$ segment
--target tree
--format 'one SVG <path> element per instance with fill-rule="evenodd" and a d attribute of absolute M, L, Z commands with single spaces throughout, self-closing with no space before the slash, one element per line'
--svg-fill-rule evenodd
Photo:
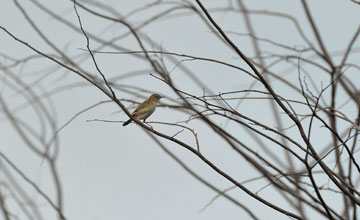
<path fill-rule="evenodd" d="M 137 145 L 148 145 L 150 139 L 191 176 L 215 193 L 203 210 L 210 209 L 216 199 L 225 197 L 227 206 L 234 205 L 251 219 L 277 218 L 310 219 L 357 219 L 360 202 L 358 144 L 360 106 L 357 82 L 360 67 L 357 63 L 359 23 L 347 23 L 351 18 L 330 17 L 341 10 L 357 18 L 358 3 L 352 1 L 337 3 L 300 1 L 275 5 L 267 1 L 247 1 L 239 0 L 218 2 L 192 1 L 154 1 L 143 4 L 105 3 L 98 1 L 75 1 L 61 2 L 59 7 L 51 6 L 36 0 L 21 2 L 14 0 L 12 6 L 2 7 L 16 9 L 27 23 L 18 30 L 10 14 L 8 21 L 0 25 L 4 50 L 1 55 L 2 89 L 0 100 L 4 140 L 0 153 L 3 177 L 0 190 L 0 206 L 4 219 L 46 219 L 55 214 L 60 219 L 72 219 L 71 207 L 66 208 L 68 187 L 63 186 L 77 181 L 64 178 L 72 167 L 66 169 L 64 163 L 83 165 L 93 163 L 86 156 L 76 157 L 77 163 L 72 162 L 60 152 L 71 152 L 77 141 L 87 137 L 94 142 L 98 166 L 107 160 L 100 155 L 110 148 L 115 155 L 125 151 L 128 140 Z M 154 92 L 166 96 L 151 119 L 155 130 L 136 120 L 131 128 L 119 126 L 130 117 L 132 109 Z M 46 181 L 52 180 L 53 185 L 45 190 L 34 178 L 35 169 L 41 169 Z M 96 126 L 95 136 L 83 131 L 92 126 Z M 85 194 L 105 191 L 106 187 L 98 187 Z M 316 4 L 325 4 L 332 8 L 325 12 Z M 62 133 L 72 131 L 64 145 Z M 37 200 L 37 196 L 46 203 L 45 212 Z M 98 208 L 108 207 L 110 203 L 100 202 Z M 147 183 L 142 181 L 134 185 L 134 189 Z M 94 175 L 91 181 L 99 181 L 100 177 Z M 134 165 L 126 164 L 130 173 Z M 94 111 L 100 107 L 108 112 Z M 86 108 L 80 103 L 86 98 Z M 117 139 L 107 138 L 117 133 Z M 108 147 L 116 144 L 117 150 Z M 30 192 L 35 192 L 36 196 L 29 196 Z M 80 120 L 85 114 L 88 119 Z M 209 177 L 216 174 L 215 180 Z M 131 183 L 137 180 L 126 179 Z M 77 127 L 71 128 L 78 121 Z"/>

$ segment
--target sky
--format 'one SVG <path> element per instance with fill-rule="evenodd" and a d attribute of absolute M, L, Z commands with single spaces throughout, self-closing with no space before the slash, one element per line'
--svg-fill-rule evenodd
<path fill-rule="evenodd" d="M 161 219 L 211 220 L 220 218 L 233 219 L 251 219 L 247 213 L 221 196 L 203 209 L 217 194 L 193 177 L 153 141 L 146 130 L 134 124 L 124 127 L 118 122 L 129 119 L 115 103 L 105 102 L 79 115 L 59 132 L 58 156 L 56 164 L 62 188 L 65 217 L 70 220 Z M 97 103 L 109 100 L 102 92 L 77 75 L 60 67 L 49 59 L 37 58 L 9 70 L 33 88 L 36 94 L 42 95 L 55 91 L 50 98 L 45 95 L 42 99 L 58 129 L 79 112 Z M 147 50 L 156 50 L 160 47 L 166 51 L 220 60 L 249 69 L 227 45 L 218 38 L 198 16 L 189 14 L 187 10 L 182 9 L 137 30 L 146 39 L 151 39 L 153 43 L 146 42 Z M 122 77 L 116 81 L 120 89 L 115 91 L 119 98 L 142 102 L 151 94 L 144 92 L 135 95 L 124 91 L 137 91 L 126 86 L 135 86 L 164 95 L 163 104 L 174 104 L 173 100 L 180 101 L 169 86 L 149 74 L 152 70 L 148 62 L 128 54 L 95 54 L 96 61 L 107 78 Z M 238 70 L 215 63 L 176 57 L 177 63 L 166 58 L 165 63 L 176 86 L 189 93 L 201 96 L 205 91 L 181 68 L 189 68 L 214 94 L 249 88 L 252 78 Z M 359 24 L 359 6 L 349 1 L 318 1 L 307 1 L 328 51 L 334 52 L 345 49 Z M 51 198 L 55 200 L 54 182 L 47 164 L 22 141 L 4 114 L 0 111 L 0 150 Z M 86 40 L 83 34 L 77 32 L 42 11 L 30 1 L 19 3 L 40 30 L 61 51 L 71 57 L 79 56 L 75 59 L 83 69 L 98 75 L 93 63 L 86 51 Z M 262 176 L 231 148 L 214 132 L 199 120 L 186 123 L 197 132 L 203 154 L 240 182 Z M 0 25 L 25 42 L 47 54 L 56 54 L 55 50 L 44 41 L 25 18 L 14 1 L 0 1 Z M 2 98 L 17 116 L 29 124 L 36 130 L 43 133 L 46 140 L 51 140 L 50 124 L 42 125 L 34 110 L 25 98 L 29 91 L 18 86 L 11 86 L 12 79 L 2 69 L 0 88 Z M 259 37 L 300 48 L 305 45 L 291 21 L 254 13 L 251 17 L 255 31 Z M 239 48 L 249 57 L 255 56 L 249 37 L 239 35 L 247 32 L 243 17 L 234 11 L 209 10 L 216 20 Z M 244 2 L 249 10 L 272 11 L 290 14 L 296 18 L 311 42 L 318 48 L 299 1 L 277 0 L 272 1 L 254 0 Z M 164 139 L 159 140 L 197 174 L 222 190 L 233 185 L 215 172 L 190 152 L 182 147 Z M 83 10 L 78 9 L 85 32 L 104 39 L 110 39 L 128 32 L 125 27 L 94 16 Z M 239 189 L 234 189 L 228 193 L 249 208 L 261 219 L 288 219 L 288 217 L 265 206 Z M 11 63 L 4 55 L 18 59 L 33 55 L 33 51 L 16 41 L 0 29 L 1 66 Z M 274 120 L 267 101 L 250 100 L 241 106 L 241 112 L 274 127 Z M 72 1 L 39 1 L 74 26 L 79 26 Z M 127 16 L 126 20 L 136 27 L 164 9 L 173 7 L 184 1 L 169 1 L 162 5 Z M 15 178 L 41 208 L 44 219 L 55 219 L 56 213 L 36 191 L 18 175 L 14 173 Z M 158 107 L 148 121 L 174 122 L 185 121 L 190 116 L 172 108 Z M 150 1 L 108 1 L 103 3 L 124 15 L 149 3 Z M 263 152 L 242 128 L 222 120 L 213 119 L 239 137 L 257 152 Z M 259 195 L 270 200 L 277 200 L 286 208 L 291 209 L 271 185 L 260 191 Z M 281 72 L 286 79 L 293 80 L 297 78 L 297 71 L 289 65 L 284 64 L 272 67 L 274 71 Z M 136 51 L 141 49 L 130 34 L 121 40 L 113 41 L 118 46 Z M 217 8 L 232 5 L 238 9 L 236 1 L 202 1 L 207 8 Z M 155 129 L 172 136 L 182 129 L 159 124 L 151 124 Z M 274 80 L 273 85 L 276 92 L 286 94 L 288 98 L 298 98 L 298 96 Z M 262 179 L 244 185 L 256 193 L 268 183 Z M 194 138 L 190 132 L 184 131 L 175 136 L 195 147 Z M 260 47 L 269 54 L 284 52 L 270 44 L 263 42 Z M 317 86 L 330 80 L 320 74 L 315 76 Z M 281 158 L 284 154 L 278 147 L 270 149 Z M 94 49 L 99 46 L 99 42 L 90 39 L 90 47 Z M 124 105 L 131 111 L 137 106 L 124 101 Z M 27 219 L 18 208 L 14 208 L 20 219 Z M 320 219 L 319 215 L 309 212 L 309 216 Z M 348 70 L 357 80 L 356 70 Z M 110 47 L 104 47 L 102 51 L 115 51 Z M 264 88 L 258 83 L 253 87 L 260 90 Z M 16 207 L 13 201 L 8 201 L 9 207 Z M 352 110 L 344 108 L 346 112 L 353 114 Z M 292 125 L 285 120 L 285 127 Z M 324 141 L 314 138 L 315 143 Z M 336 207 L 336 201 L 329 202 Z M 98 9 L 108 15 L 114 15 Z M 108 120 L 113 122 L 95 121 Z M 334 57 L 336 63 L 340 62 Z"/>

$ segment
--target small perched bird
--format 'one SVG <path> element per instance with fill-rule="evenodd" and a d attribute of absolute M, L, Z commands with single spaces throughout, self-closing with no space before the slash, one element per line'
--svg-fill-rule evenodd
<path fill-rule="evenodd" d="M 142 120 L 143 118 L 144 123 L 146 123 L 145 121 L 155 110 L 157 104 L 162 97 L 160 95 L 156 94 L 152 94 L 148 99 L 138 106 L 132 114 L 133 117 L 137 120 Z M 132 120 L 133 119 L 130 119 L 124 123 L 123 122 L 123 126 L 125 126 L 129 124 Z M 152 126 L 150 125 L 149 125 L 152 130 L 153 130 Z"/>

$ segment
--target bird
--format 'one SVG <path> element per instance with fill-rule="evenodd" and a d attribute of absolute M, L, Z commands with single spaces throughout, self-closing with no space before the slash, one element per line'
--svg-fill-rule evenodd
<path fill-rule="evenodd" d="M 159 102 L 162 97 L 163 99 L 163 97 L 157 94 L 152 94 L 149 98 L 138 106 L 132 114 L 132 118 L 133 116 L 137 121 L 139 120 L 143 120 L 144 123 L 147 124 L 145 121 L 151 114 L 155 111 L 157 103 Z M 130 118 L 129 120 L 123 123 L 123 126 L 127 126 L 133 119 Z M 153 130 L 152 126 L 148 124 L 150 127 L 151 130 Z"/>

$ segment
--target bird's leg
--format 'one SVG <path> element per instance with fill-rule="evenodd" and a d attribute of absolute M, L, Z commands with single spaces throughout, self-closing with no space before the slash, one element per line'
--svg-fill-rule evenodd
<path fill-rule="evenodd" d="M 149 124 L 144 121 L 147 119 L 144 119 L 143 122 L 149 126 L 152 131 L 154 131 L 153 127 Z"/>

